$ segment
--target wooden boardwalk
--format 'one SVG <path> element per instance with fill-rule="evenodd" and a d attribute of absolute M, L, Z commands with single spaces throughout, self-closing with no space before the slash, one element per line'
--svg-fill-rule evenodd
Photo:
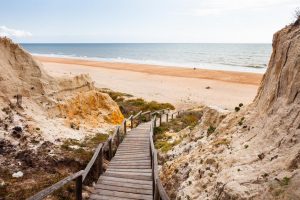
<path fill-rule="evenodd" d="M 105 173 L 101 175 L 90 197 L 91 200 L 108 200 L 143 199 L 148 200 L 153 199 L 153 177 L 151 164 L 150 141 L 150 122 L 146 123 L 143 123 L 130 131 L 128 133 L 118 148 L 116 154 L 110 162 L 108 168 Z"/>
<path fill-rule="evenodd" d="M 164 109 L 152 112 L 148 111 L 144 112 L 141 111 L 134 116 L 132 115 L 123 121 L 120 125 L 116 126 L 115 132 L 108 138 L 106 142 L 98 144 L 92 157 L 85 169 L 70 175 L 28 198 L 28 200 L 42 200 L 57 190 L 75 180 L 75 200 L 83 200 L 82 192 L 83 185 L 87 185 L 92 181 L 97 181 L 90 198 L 92 200 L 114 200 L 139 199 L 170 200 L 160 180 L 159 175 L 157 152 L 154 145 L 154 129 L 162 124 L 162 122 L 167 122 L 178 116 L 182 111 L 175 112 L 169 115 L 169 110 Z M 110 160 L 108 168 L 103 175 L 103 163 L 103 159 Z M 127 132 L 127 122 L 130 121 L 131 131 Z M 143 120 L 149 122 L 140 124 Z"/>

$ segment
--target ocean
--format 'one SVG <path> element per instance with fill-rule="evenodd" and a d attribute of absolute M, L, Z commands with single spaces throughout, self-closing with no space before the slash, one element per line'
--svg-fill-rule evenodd
<path fill-rule="evenodd" d="M 205 43 L 127 43 L 79 43 L 73 44 L 69 43 L 65 44 L 61 43 L 57 44 L 52 43 L 42 44 L 27 44 L 20 44 L 32 54 L 54 57 L 76 58 L 100 61 L 133 63 L 150 64 L 169 66 L 174 66 L 192 68 L 196 68 L 220 70 L 235 71 L 260 73 L 264 73 L 268 64 L 272 49 L 271 44 L 237 44 Z"/>

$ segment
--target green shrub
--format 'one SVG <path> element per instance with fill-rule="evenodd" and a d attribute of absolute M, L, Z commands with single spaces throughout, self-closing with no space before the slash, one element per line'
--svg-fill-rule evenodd
<path fill-rule="evenodd" d="M 280 183 L 281 186 L 285 186 L 289 184 L 290 180 L 290 178 L 286 177 L 284 177 L 280 182 Z"/>
<path fill-rule="evenodd" d="M 237 112 L 240 111 L 240 107 L 235 107 L 235 111 Z"/>
<path fill-rule="evenodd" d="M 208 135 L 212 134 L 214 132 L 216 128 L 212 126 L 209 126 L 208 130 L 207 131 Z"/>

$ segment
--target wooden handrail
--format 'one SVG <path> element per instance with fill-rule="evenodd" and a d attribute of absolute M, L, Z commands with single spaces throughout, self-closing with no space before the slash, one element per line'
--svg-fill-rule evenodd
<path fill-rule="evenodd" d="M 141 115 L 142 111 L 139 112 L 131 118 L 135 119 Z"/>
<path fill-rule="evenodd" d="M 153 141 L 153 137 L 154 129 L 156 126 L 156 114 L 159 114 L 161 120 L 161 115 L 167 110 L 169 113 L 169 109 L 164 109 L 158 111 L 152 112 L 148 111 L 144 112 L 140 111 L 134 116 L 132 115 L 128 118 L 123 120 L 121 124 L 116 127 L 114 134 L 109 137 L 106 142 L 98 145 L 91 159 L 84 170 L 82 170 L 71 175 L 52 185 L 32 196 L 27 200 L 40 200 L 44 198 L 65 185 L 70 182 L 76 179 L 76 200 L 82 200 L 82 185 L 87 176 L 96 163 L 96 169 L 97 179 L 103 172 L 103 152 L 108 148 L 108 159 L 112 159 L 113 154 L 112 143 L 113 141 L 117 140 L 116 149 L 119 145 L 122 142 L 120 138 L 120 130 L 123 126 L 123 133 L 125 136 L 126 132 L 127 120 L 131 120 L 131 128 L 133 128 L 133 120 L 139 117 L 138 124 L 141 120 L 141 116 L 149 114 L 151 122 L 150 135 L 150 143 L 151 159 L 153 174 L 153 178 L 154 188 L 157 195 L 163 200 L 169 200 L 169 199 L 162 185 L 158 175 L 158 171 L 157 152 L 154 145 Z M 151 116 L 155 117 L 151 120 Z M 177 115 L 179 115 L 179 110 Z"/>
<path fill-rule="evenodd" d="M 87 175 L 90 171 L 90 170 L 94 164 L 96 160 L 97 159 L 99 154 L 102 149 L 102 147 L 105 145 L 103 144 L 99 144 L 94 153 L 93 156 L 87 165 L 84 171 L 83 177 L 83 181 L 84 181 Z"/>
<path fill-rule="evenodd" d="M 152 166 L 153 182 L 154 200 L 158 200 L 160 199 L 165 200 L 169 200 L 169 198 L 166 192 L 161 183 L 158 173 L 158 164 L 157 155 L 157 151 L 155 148 L 153 140 L 154 133 L 154 129 L 156 126 L 156 116 L 153 116 L 155 117 L 151 120 L 150 137 L 150 144 L 151 160 Z"/>
<path fill-rule="evenodd" d="M 69 176 L 58 182 L 47 188 L 28 198 L 28 200 L 41 200 L 43 199 L 53 192 L 62 187 L 66 184 L 75 179 L 76 179 L 76 195 L 77 199 L 79 198 L 81 200 L 82 198 L 82 197 L 78 197 L 78 196 L 80 192 L 80 196 L 81 196 L 82 191 L 82 187 L 80 187 L 78 182 L 82 181 L 82 177 L 85 172 L 86 171 L 82 170 L 78 172 Z M 80 191 L 77 190 L 79 189 Z"/>
<path fill-rule="evenodd" d="M 141 114 L 141 115 L 145 115 L 151 113 L 151 111 L 146 111 L 142 113 Z"/>

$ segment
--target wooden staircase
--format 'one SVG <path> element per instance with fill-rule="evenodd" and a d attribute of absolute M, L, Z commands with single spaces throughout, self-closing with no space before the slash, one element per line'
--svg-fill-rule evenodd
<path fill-rule="evenodd" d="M 150 122 L 141 124 L 137 127 L 129 132 L 117 150 L 116 154 L 111 161 L 105 173 L 101 175 L 95 186 L 91 196 L 90 197 L 91 200 L 107 200 L 114 199 L 118 200 L 133 199 L 143 199 L 147 200 L 153 199 L 153 189 L 152 172 L 150 148 Z"/>

